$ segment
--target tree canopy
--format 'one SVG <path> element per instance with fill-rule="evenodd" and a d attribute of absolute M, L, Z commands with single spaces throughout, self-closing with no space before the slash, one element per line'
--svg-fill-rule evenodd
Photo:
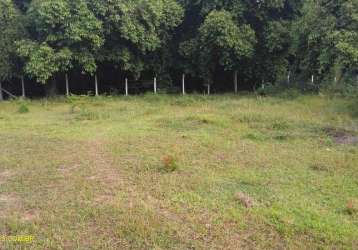
<path fill-rule="evenodd" d="M 23 25 L 23 19 L 21 14 L 14 3 L 10 0 L 0 0 L 0 28 L 1 32 L 0 41 L 0 81 L 8 79 L 20 73 L 21 69 L 21 63 L 16 53 L 16 46 L 14 46 L 14 42 L 23 38 L 26 37 L 25 31 Z"/>
<path fill-rule="evenodd" d="M 358 66 L 358 2 L 354 0 L 277 0 L 273 1 L 229 0 L 100 0 L 0 0 L 0 26 L 2 33 L 0 40 L 0 80 L 10 80 L 23 73 L 45 84 L 51 79 L 70 70 L 76 70 L 93 75 L 103 63 L 138 79 L 143 71 L 150 71 L 154 74 L 171 81 L 173 74 L 188 73 L 201 79 L 206 83 L 212 83 L 215 78 L 213 74 L 238 71 L 242 81 L 248 81 L 252 86 L 261 81 L 274 83 L 287 77 L 287 74 L 295 74 L 307 79 L 314 74 L 321 84 L 327 84 L 334 79 L 342 80 L 348 74 L 356 74 Z"/>

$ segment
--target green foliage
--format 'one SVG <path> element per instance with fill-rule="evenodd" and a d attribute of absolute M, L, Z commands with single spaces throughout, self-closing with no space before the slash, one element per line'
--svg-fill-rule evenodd
<path fill-rule="evenodd" d="M 57 51 L 45 43 L 39 44 L 28 40 L 24 40 L 18 43 L 19 48 L 18 51 L 19 55 L 27 59 L 25 71 L 32 76 L 36 77 L 39 82 L 45 83 L 49 79 L 56 73 L 58 72 L 64 67 L 70 63 L 71 57 L 71 51 L 66 48 L 64 48 L 59 51 Z"/>
<path fill-rule="evenodd" d="M 39 81 L 44 83 L 58 72 L 64 71 L 76 65 L 80 66 L 85 72 L 94 73 L 97 67 L 95 61 L 94 52 L 102 46 L 103 42 L 101 21 L 97 19 L 88 7 L 86 0 L 78 0 L 72 1 L 66 0 L 62 0 L 54 2 L 47 0 L 33 0 L 27 12 L 27 16 L 30 21 L 31 37 L 27 40 L 23 40 L 18 43 L 18 52 L 20 56 L 26 60 L 25 71 Z"/>
<path fill-rule="evenodd" d="M 22 16 L 20 12 L 16 7 L 11 0 L 0 0 L 0 28 L 1 32 L 0 41 L 0 81 L 10 79 L 21 71 L 20 63 L 16 55 L 16 47 L 13 42 L 24 37 L 25 36 L 24 31 Z"/>
<path fill-rule="evenodd" d="M 28 113 L 29 111 L 29 109 L 27 105 L 25 104 L 27 103 L 21 103 L 18 109 L 18 113 L 23 114 Z"/>
<path fill-rule="evenodd" d="M 179 25 L 183 17 L 183 9 L 173 0 L 150 1 L 146 0 L 136 1 L 133 0 L 129 1 L 112 1 L 104 3 L 102 7 L 105 14 L 102 18 L 104 25 L 104 30 L 106 37 L 106 41 L 103 48 L 100 53 L 99 60 L 110 62 L 120 66 L 125 71 L 131 72 L 134 76 L 139 76 L 140 72 L 146 69 L 158 68 L 159 61 L 154 59 L 155 64 L 153 66 L 153 58 L 147 56 L 151 53 L 159 54 L 164 53 L 160 49 L 168 43 L 169 33 L 172 29 Z"/>
<path fill-rule="evenodd" d="M 71 70 L 83 73 L 94 74 L 97 70 L 111 66 L 131 78 L 139 79 L 142 73 L 156 75 L 159 82 L 169 89 L 179 73 L 185 73 L 198 78 L 205 84 L 214 82 L 216 74 L 231 71 L 237 71 L 241 82 L 253 89 L 263 82 L 273 84 L 287 79 L 288 73 L 306 84 L 314 74 L 315 84 L 312 89 L 325 87 L 334 81 L 346 85 L 357 74 L 358 60 L 358 2 L 354 0 L 282 0 L 260 1 L 232 0 L 109 0 L 0 0 L 0 26 L 2 33 L 0 40 L 0 80 L 8 81 L 15 77 L 26 74 L 42 83 L 46 83 Z"/>
<path fill-rule="evenodd" d="M 358 5 L 357 1 L 351 0 L 346 1 L 341 0 L 325 4 L 324 1 L 316 1 L 310 0 L 305 2 L 302 11 L 302 17 L 298 18 L 294 25 L 293 32 L 295 44 L 294 50 L 295 52 L 297 70 L 305 72 L 306 75 L 315 74 L 322 83 L 327 82 L 327 76 L 333 74 L 336 79 L 341 80 L 342 75 L 346 72 L 356 68 L 358 56 L 357 32 L 358 28 Z"/>
<path fill-rule="evenodd" d="M 237 67 L 240 60 L 244 57 L 248 57 L 252 55 L 255 42 L 255 35 L 253 30 L 247 25 L 240 25 L 236 24 L 231 13 L 224 11 L 212 11 L 206 18 L 204 22 L 198 31 L 198 37 L 182 44 L 182 54 L 190 57 L 197 62 L 200 74 L 204 79 L 211 83 L 213 79 L 213 74 L 218 63 L 227 70 L 230 70 Z"/>

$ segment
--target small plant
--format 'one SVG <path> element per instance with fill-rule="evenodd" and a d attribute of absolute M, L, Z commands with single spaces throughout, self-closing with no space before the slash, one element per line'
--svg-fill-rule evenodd
<path fill-rule="evenodd" d="M 96 112 L 91 111 L 86 109 L 82 109 L 76 118 L 78 119 L 76 120 L 81 120 L 86 121 L 84 120 L 91 121 L 100 120 L 101 118 L 100 114 Z"/>
<path fill-rule="evenodd" d="M 290 128 L 288 127 L 290 127 L 288 122 L 283 120 L 277 120 L 272 124 L 272 128 L 275 130 L 286 130 Z"/>
<path fill-rule="evenodd" d="M 21 103 L 18 109 L 18 113 L 23 114 L 24 114 L 29 112 L 29 108 L 28 107 L 25 103 Z"/>
<path fill-rule="evenodd" d="M 88 96 L 71 95 L 67 97 L 66 102 L 70 104 L 70 113 L 75 113 L 77 109 L 78 110 L 83 111 L 85 106 L 89 101 L 90 100 Z"/>
<path fill-rule="evenodd" d="M 167 155 L 162 158 L 163 169 L 167 172 L 172 172 L 176 170 L 177 170 L 178 166 L 174 157 L 173 156 Z"/>
<path fill-rule="evenodd" d="M 265 141 L 267 139 L 263 134 L 257 133 L 249 133 L 247 134 L 243 136 L 242 135 L 242 139 L 247 139 L 253 141 Z"/>
<path fill-rule="evenodd" d="M 351 215 L 356 214 L 358 213 L 358 202 L 355 200 L 349 200 L 347 203 L 346 208 L 346 212 Z"/>
<path fill-rule="evenodd" d="M 330 169 L 330 167 L 326 165 L 317 163 L 316 163 L 312 165 L 311 164 L 310 168 L 315 171 L 329 171 Z"/>
<path fill-rule="evenodd" d="M 290 135 L 285 133 L 279 133 L 275 135 L 274 134 L 273 139 L 280 141 L 284 141 L 289 139 L 290 137 Z"/>

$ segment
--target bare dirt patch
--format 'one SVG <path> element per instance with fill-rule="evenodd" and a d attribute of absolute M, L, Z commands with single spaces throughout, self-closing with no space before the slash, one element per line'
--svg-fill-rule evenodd
<path fill-rule="evenodd" d="M 20 201 L 18 197 L 14 194 L 0 194 L 0 218 L 2 217 L 6 217 L 8 214 L 9 213 L 20 206 Z"/>
<path fill-rule="evenodd" d="M 254 200 L 246 194 L 242 193 L 243 192 L 239 192 L 235 194 L 235 199 L 241 203 L 241 204 L 247 208 L 252 208 L 254 205 Z"/>
<path fill-rule="evenodd" d="M 76 165 L 70 166 L 68 166 L 62 165 L 58 167 L 58 171 L 62 173 L 63 174 L 69 174 L 74 171 L 81 166 L 77 164 Z"/>
<path fill-rule="evenodd" d="M 90 180 L 98 180 L 102 182 L 106 186 L 112 187 L 118 185 L 121 181 L 121 177 L 118 169 L 114 165 L 113 159 L 110 154 L 106 150 L 106 142 L 97 140 L 89 143 L 89 156 L 96 174 L 87 178 Z"/>
<path fill-rule="evenodd" d="M 18 200 L 16 196 L 12 194 L 0 194 L 0 205 L 4 204 L 7 205 L 16 203 Z"/>
<path fill-rule="evenodd" d="M 1 172 L 0 170 L 0 184 L 2 184 L 8 181 L 8 179 L 15 175 L 15 172 L 14 171 L 6 170 Z"/>
<path fill-rule="evenodd" d="M 33 210 L 29 210 L 25 212 L 24 213 L 22 217 L 23 221 L 27 221 L 28 222 L 33 221 L 39 218 L 39 215 L 37 211 Z"/>
<path fill-rule="evenodd" d="M 336 144 L 345 145 L 354 145 L 358 144 L 358 137 L 354 132 L 342 129 L 328 127 L 323 130 L 326 134 L 332 138 Z"/>

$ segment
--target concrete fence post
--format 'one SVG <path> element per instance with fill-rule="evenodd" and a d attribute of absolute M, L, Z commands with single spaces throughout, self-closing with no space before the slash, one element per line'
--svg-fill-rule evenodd
<path fill-rule="evenodd" d="M 129 93 L 128 92 L 128 78 L 125 78 L 125 94 L 127 97 Z"/>
<path fill-rule="evenodd" d="M 25 83 L 23 75 L 21 78 L 22 95 L 22 98 L 25 98 L 26 97 L 25 88 Z"/>
<path fill-rule="evenodd" d="M 95 96 L 99 96 L 98 85 L 98 79 L 96 74 L 95 76 Z"/>
<path fill-rule="evenodd" d="M 185 74 L 183 74 L 182 77 L 182 94 L 185 95 L 186 94 L 185 87 Z"/>
<path fill-rule="evenodd" d="M 68 98 L 70 94 L 69 87 L 69 80 L 67 72 L 65 75 L 66 90 L 66 95 Z"/>
<path fill-rule="evenodd" d="M 158 78 L 154 77 L 154 94 L 157 94 L 157 79 Z"/>

